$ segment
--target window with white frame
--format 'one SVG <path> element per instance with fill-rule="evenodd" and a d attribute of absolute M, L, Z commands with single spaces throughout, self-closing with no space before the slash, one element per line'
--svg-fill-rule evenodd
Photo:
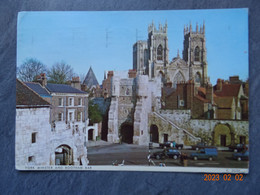
<path fill-rule="evenodd" d="M 73 115 L 72 117 L 73 113 L 71 112 L 69 112 L 69 121 L 72 121 L 72 119 Z"/>
<path fill-rule="evenodd" d="M 63 98 L 58 98 L 58 104 L 59 106 L 63 106 Z"/>
<path fill-rule="evenodd" d="M 71 97 L 69 99 L 69 106 L 74 106 L 74 99 L 75 98 Z"/>
<path fill-rule="evenodd" d="M 78 112 L 77 117 L 77 121 L 81 121 L 82 119 L 82 112 Z"/>
<path fill-rule="evenodd" d="M 82 104 L 82 98 L 78 98 L 78 105 L 81 106 Z"/>

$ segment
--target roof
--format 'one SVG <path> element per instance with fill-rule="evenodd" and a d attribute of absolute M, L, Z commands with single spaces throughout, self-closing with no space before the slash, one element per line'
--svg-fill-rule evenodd
<path fill-rule="evenodd" d="M 236 97 L 238 96 L 241 85 L 242 84 L 228 84 L 222 83 L 222 90 L 220 91 L 221 90 L 216 90 L 216 84 L 214 87 L 214 92 L 217 96 L 224 97 L 231 97 L 236 96 Z"/>
<path fill-rule="evenodd" d="M 50 92 L 53 93 L 57 92 L 55 93 L 74 93 L 83 94 L 87 94 L 87 93 L 73 87 L 69 85 L 63 84 L 55 84 L 49 83 L 46 85 L 46 89 Z"/>
<path fill-rule="evenodd" d="M 203 97 L 199 95 L 195 95 L 195 97 L 205 103 L 210 103 L 210 100 L 206 99 Z"/>
<path fill-rule="evenodd" d="M 170 95 L 177 90 L 175 88 L 167 87 L 163 87 L 163 90 L 165 94 L 165 96 L 169 96 Z"/>
<path fill-rule="evenodd" d="M 49 107 L 50 105 L 49 103 L 42 98 L 36 93 L 26 85 L 20 81 L 21 80 L 16 79 L 16 107 Z"/>
<path fill-rule="evenodd" d="M 25 86 L 26 85 L 38 94 L 43 97 L 51 97 L 51 96 L 48 91 L 44 88 L 42 86 L 40 83 L 28 82 L 24 82 Z"/>
<path fill-rule="evenodd" d="M 93 71 L 91 67 L 90 68 L 83 82 L 83 84 L 86 84 L 87 88 L 91 88 L 93 86 L 99 85 L 99 84 Z"/>
<path fill-rule="evenodd" d="M 232 102 L 233 104 L 234 98 L 232 97 L 215 97 L 214 100 L 216 103 L 218 107 L 219 108 L 226 109 L 230 109 L 232 106 Z"/>

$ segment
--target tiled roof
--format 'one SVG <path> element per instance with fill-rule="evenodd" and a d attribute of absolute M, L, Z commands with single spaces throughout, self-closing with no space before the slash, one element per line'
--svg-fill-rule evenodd
<path fill-rule="evenodd" d="M 91 67 L 90 68 L 83 82 L 83 84 L 86 84 L 88 88 L 91 88 L 93 86 L 99 85 L 95 75 Z"/>
<path fill-rule="evenodd" d="M 35 107 L 50 106 L 50 104 L 42 98 L 31 89 L 23 83 L 20 80 L 16 79 L 16 107 Z"/>
<path fill-rule="evenodd" d="M 232 102 L 233 104 L 234 98 L 232 97 L 215 97 L 214 100 L 216 103 L 219 109 L 220 108 L 224 109 L 231 108 L 232 106 Z"/>
<path fill-rule="evenodd" d="M 210 100 L 208 100 L 198 95 L 195 96 L 195 97 L 205 103 L 210 103 Z"/>
<path fill-rule="evenodd" d="M 206 88 L 202 87 L 198 87 L 198 94 L 199 92 L 200 96 L 203 96 L 201 95 L 202 93 L 205 98 L 206 96 Z M 213 97 L 217 97 L 216 96 L 213 92 Z"/>
<path fill-rule="evenodd" d="M 72 93 L 87 94 L 87 93 L 82 91 L 70 86 L 71 85 L 61 84 L 55 84 L 49 83 L 46 85 L 46 89 L 50 92 L 53 93 L 51 92 L 56 93 L 54 92 L 59 93 Z"/>
<path fill-rule="evenodd" d="M 176 91 L 176 89 L 169 87 L 163 87 L 163 90 L 165 94 L 165 96 L 169 96 L 170 95 L 174 92 Z"/>
<path fill-rule="evenodd" d="M 239 91 L 241 86 L 241 84 L 224 84 L 223 82 L 222 86 L 222 90 L 220 91 L 221 90 L 216 90 L 216 84 L 214 87 L 214 91 L 215 95 L 222 97 L 229 97 L 238 96 Z"/>
<path fill-rule="evenodd" d="M 30 88 L 41 96 L 44 97 L 51 97 L 51 96 L 48 91 L 44 88 L 42 86 L 40 83 L 26 82 L 23 83 L 25 84 Z"/>

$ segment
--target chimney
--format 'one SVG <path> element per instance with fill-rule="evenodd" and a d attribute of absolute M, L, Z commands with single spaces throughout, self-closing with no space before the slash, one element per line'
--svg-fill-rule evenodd
<path fill-rule="evenodd" d="M 187 102 L 186 106 L 187 104 L 187 109 L 192 109 L 193 107 L 193 100 L 195 93 L 195 89 L 194 82 L 193 80 L 189 80 L 187 83 Z"/>
<path fill-rule="evenodd" d="M 218 91 L 222 91 L 222 86 L 223 80 L 219 79 L 217 81 L 217 89 Z"/>
<path fill-rule="evenodd" d="M 128 73 L 128 77 L 131 78 L 136 78 L 136 72 L 137 71 L 133 70 L 130 69 Z"/>
<path fill-rule="evenodd" d="M 72 77 L 71 84 L 71 86 L 77 89 L 81 90 L 81 86 L 79 77 Z"/>
<path fill-rule="evenodd" d="M 172 88 L 172 82 L 167 82 L 166 85 L 166 87 L 171 88 Z"/>
<path fill-rule="evenodd" d="M 230 75 L 229 80 L 231 84 L 240 83 L 239 76 L 231 76 Z"/>
<path fill-rule="evenodd" d="M 47 84 L 47 78 L 45 73 L 42 73 L 36 77 L 37 82 L 39 82 L 44 88 Z"/>
<path fill-rule="evenodd" d="M 208 84 L 206 87 L 206 99 L 210 101 L 210 103 L 213 103 L 213 88 L 211 84 Z"/>

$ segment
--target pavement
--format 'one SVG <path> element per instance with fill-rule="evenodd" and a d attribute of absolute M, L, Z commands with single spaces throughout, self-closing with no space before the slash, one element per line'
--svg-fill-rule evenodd
<path fill-rule="evenodd" d="M 111 145 L 111 143 L 101 140 L 97 140 L 99 141 L 88 141 L 87 144 L 88 149 L 90 147 L 103 146 L 107 145 Z"/>

